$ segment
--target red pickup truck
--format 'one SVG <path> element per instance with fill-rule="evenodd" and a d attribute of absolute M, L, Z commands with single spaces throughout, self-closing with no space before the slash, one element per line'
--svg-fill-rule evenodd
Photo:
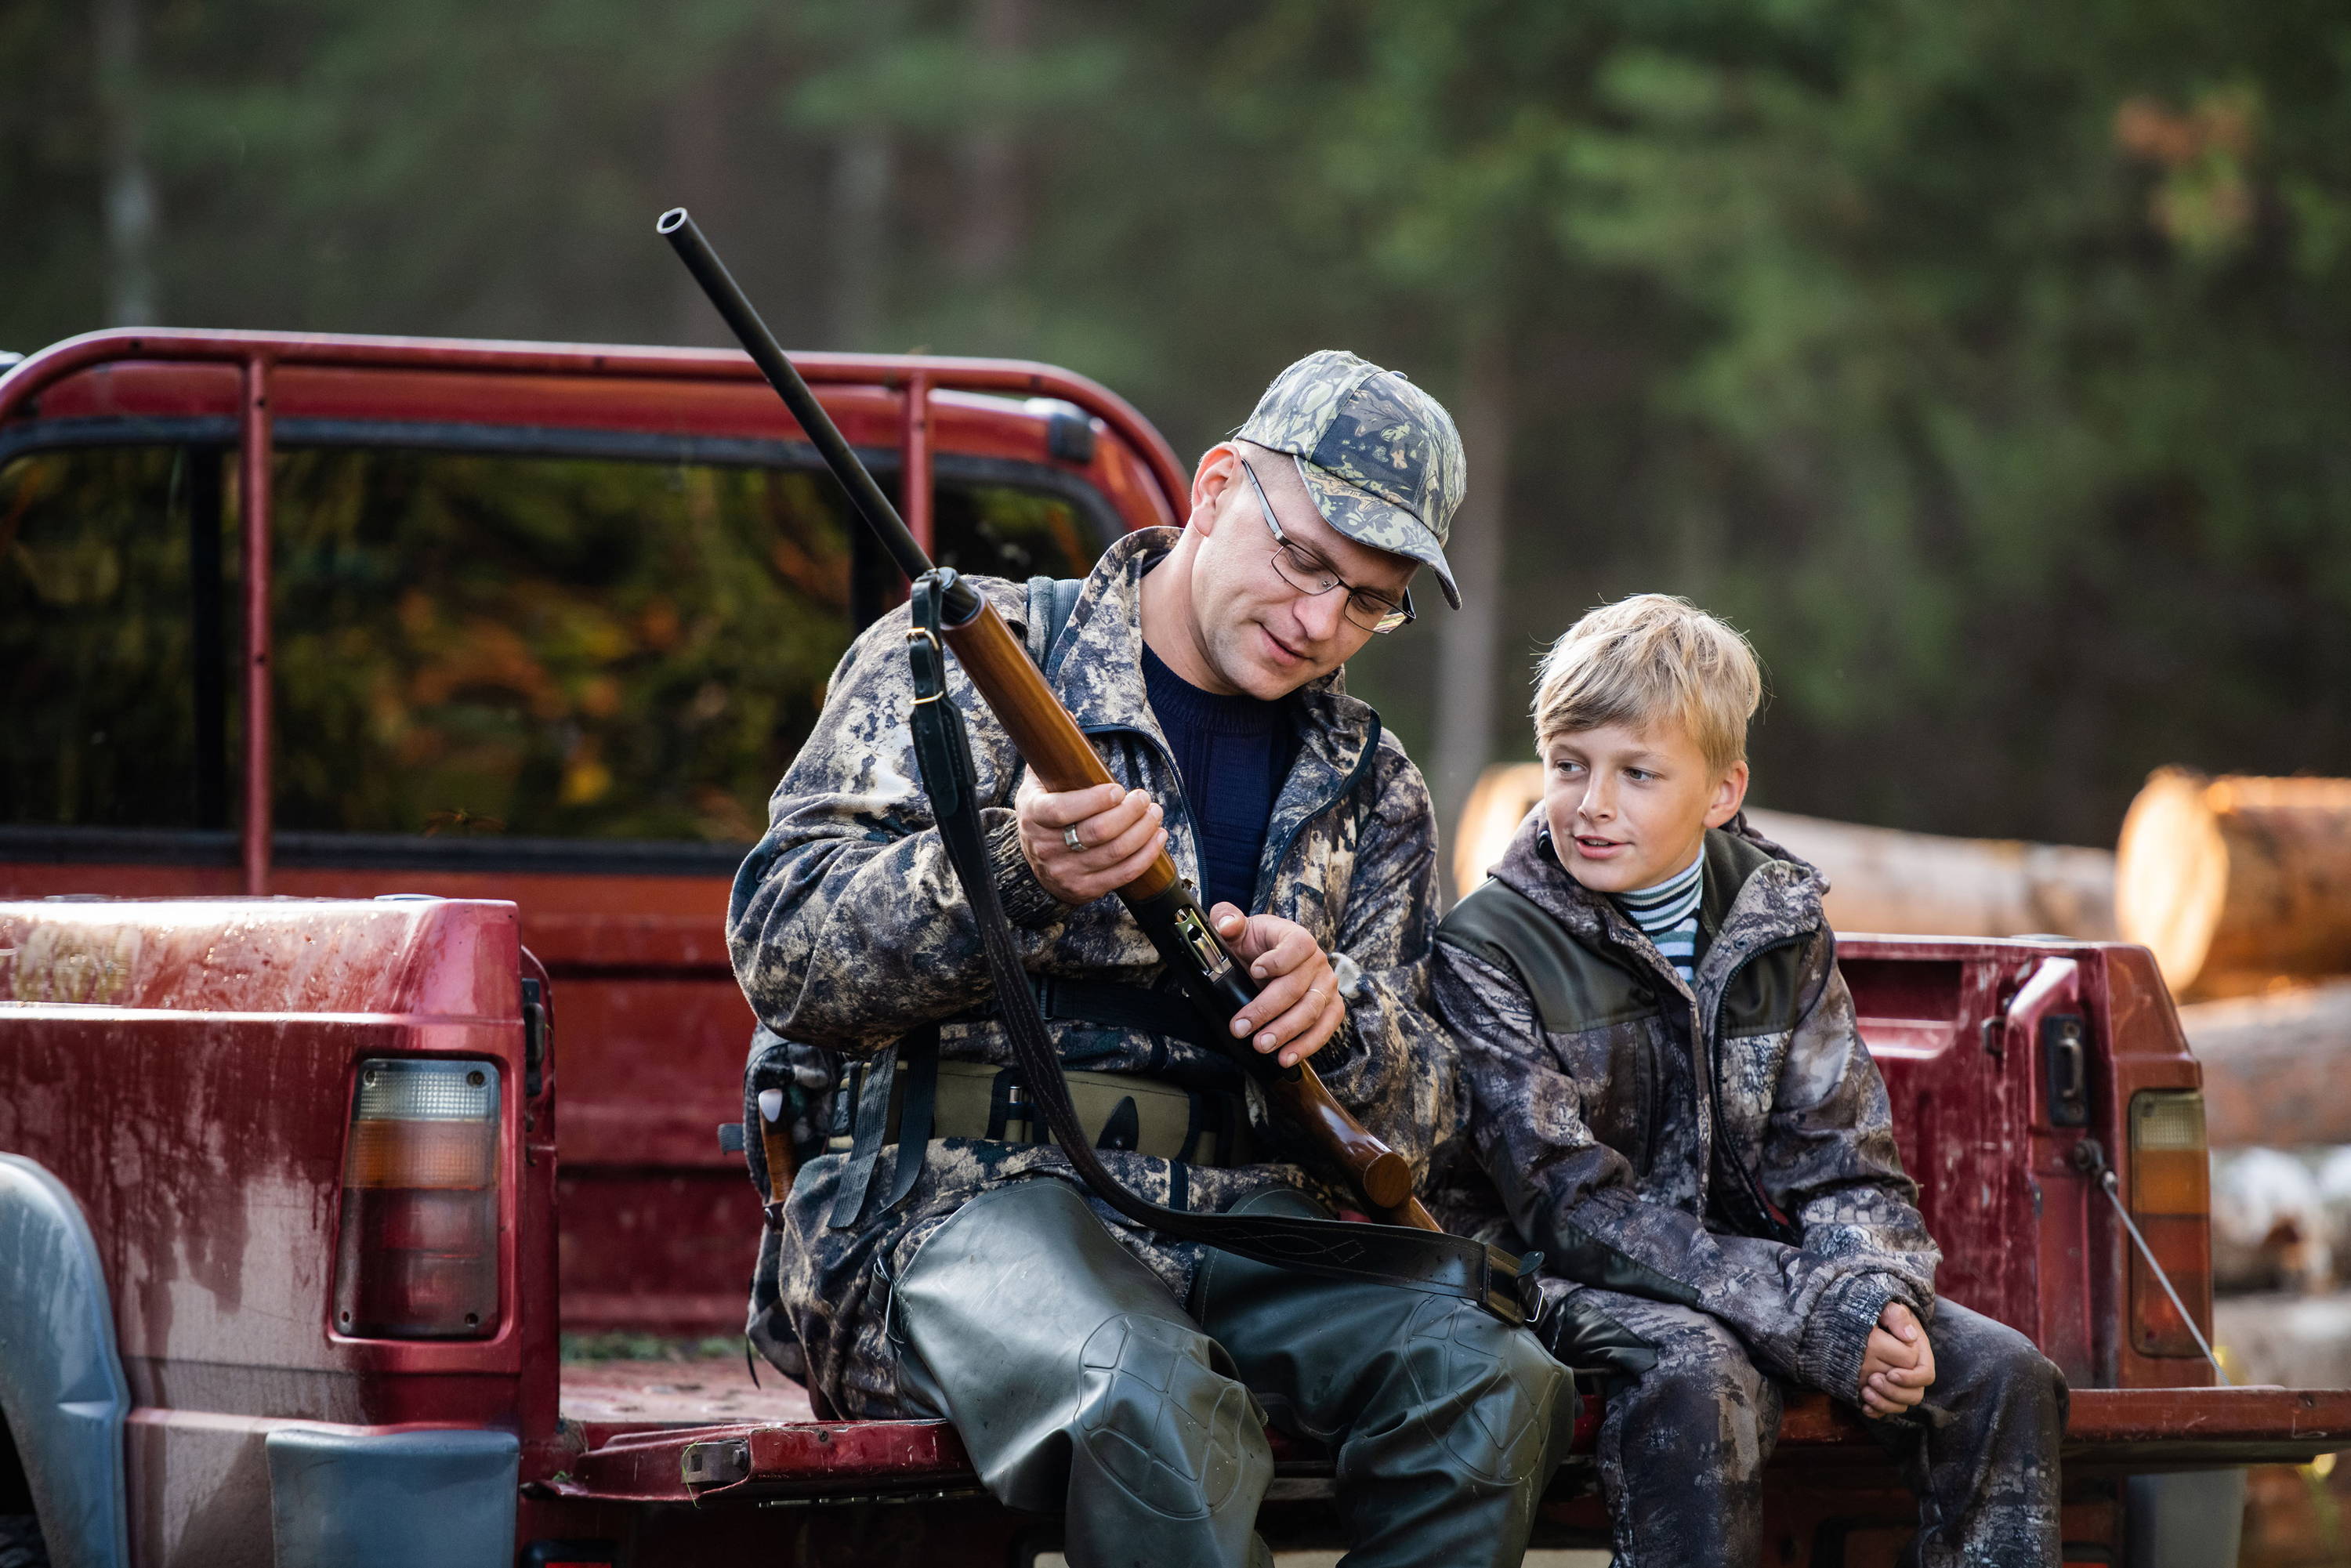
<path fill-rule="evenodd" d="M 900 592 L 748 361 L 729 352 L 120 330 L 61 342 L 0 375 L 0 1563 L 692 1563 L 739 1550 L 811 1562 L 1030 1563 L 1058 1546 L 1052 1525 L 993 1505 L 941 1423 L 820 1421 L 779 1375 L 566 1357 L 592 1331 L 691 1336 L 739 1331 L 760 1215 L 739 1155 L 723 1149 L 752 1020 L 731 978 L 721 927 L 730 875 L 850 634 Z M 2237 1468 L 2351 1448 L 2351 1393 L 2222 1387 L 2097 1180 L 2106 1167 L 2191 1319 L 2210 1329 L 2209 1249 L 2199 1076 L 2148 956 L 2122 945 L 1846 937 L 1843 960 L 1946 1260 L 1943 1291 L 2032 1334 L 2073 1381 L 2066 1454 L 2068 1562 L 2182 1564 L 2232 1562 Z M 937 558 L 968 570 L 1076 575 L 1117 532 L 1177 516 L 1186 476 L 1152 427 L 1100 386 L 1040 364 L 808 355 L 799 361 Z M 1853 1568 L 1894 1562 L 1913 1511 L 1855 1416 L 1815 1397 L 1791 1404 L 1769 1505 L 1773 1561 Z M 1276 1546 L 1336 1544 L 1326 1455 L 1289 1446 L 1262 1522 Z M 1545 1508 L 1545 1545 L 1604 1542 L 1588 1461 L 1574 1459 Z"/>

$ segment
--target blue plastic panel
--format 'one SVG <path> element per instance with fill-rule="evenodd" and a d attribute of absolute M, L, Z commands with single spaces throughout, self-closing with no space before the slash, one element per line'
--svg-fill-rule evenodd
<path fill-rule="evenodd" d="M 514 1559 L 518 1475 L 518 1439 L 507 1432 L 459 1429 L 372 1435 L 289 1427 L 272 1432 L 266 1439 L 276 1568 L 508 1568 Z"/>

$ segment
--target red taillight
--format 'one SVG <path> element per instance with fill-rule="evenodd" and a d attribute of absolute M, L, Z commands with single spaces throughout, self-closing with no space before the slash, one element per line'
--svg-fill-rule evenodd
<path fill-rule="evenodd" d="M 2195 1328 L 2209 1336 L 2210 1316 L 2210 1166 L 2201 1095 L 2194 1092 L 2159 1091 L 2136 1094 L 2129 1103 L 2130 1158 L 2129 1208 L 2148 1246 L 2196 1322 Z M 2135 1350 L 2150 1356 L 2200 1357 L 2203 1353 L 2189 1323 L 2183 1321 L 2144 1256 L 2133 1247 L 2130 1260 L 2131 1340 Z"/>
<path fill-rule="evenodd" d="M 443 1338 L 488 1335 L 496 1328 L 498 1288 L 498 1076 L 494 1064 L 471 1061 L 379 1059 L 360 1063 L 346 1149 L 335 1304 L 337 1331 L 359 1337 Z"/>

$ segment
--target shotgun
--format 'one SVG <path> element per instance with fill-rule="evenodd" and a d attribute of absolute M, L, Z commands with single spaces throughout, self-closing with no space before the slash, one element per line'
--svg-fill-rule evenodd
<path fill-rule="evenodd" d="M 1368 1212 L 1385 1222 L 1435 1231 L 1440 1228 L 1412 1193 L 1410 1165 L 1362 1125 L 1330 1092 L 1308 1061 L 1284 1069 L 1271 1057 L 1229 1037 L 1229 1021 L 1256 998 L 1251 979 L 1217 934 L 1165 852 L 1118 894 L 1233 1055 L 1266 1092 L 1270 1102 L 1365 1199 Z M 1116 781 L 994 606 L 958 575 L 946 587 L 941 634 L 1040 783 L 1050 792 L 1067 792 Z M 837 428 L 686 211 L 676 207 L 660 217 L 656 232 L 668 240 L 846 491 L 858 512 L 909 580 L 934 570 L 895 508 Z"/>

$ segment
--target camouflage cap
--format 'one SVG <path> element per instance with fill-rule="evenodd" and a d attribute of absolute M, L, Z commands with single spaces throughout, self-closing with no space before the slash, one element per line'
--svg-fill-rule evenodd
<path fill-rule="evenodd" d="M 1310 353 L 1276 377 L 1236 437 L 1291 456 L 1324 521 L 1353 540 L 1422 561 L 1435 570 L 1449 604 L 1459 608 L 1459 594 L 1442 549 L 1466 489 L 1466 460 L 1455 423 L 1437 401 L 1405 378 L 1341 350 Z"/>

